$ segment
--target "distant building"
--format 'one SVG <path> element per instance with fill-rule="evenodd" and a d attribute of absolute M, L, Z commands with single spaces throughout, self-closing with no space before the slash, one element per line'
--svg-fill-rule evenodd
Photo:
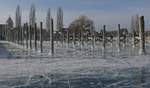
<path fill-rule="evenodd" d="M 8 29 L 13 29 L 14 25 L 14 23 L 11 17 L 9 15 L 9 17 L 6 22 Z"/>
<path fill-rule="evenodd" d="M 5 30 L 6 24 L 0 24 L 0 39 L 4 39 L 5 34 Z"/>

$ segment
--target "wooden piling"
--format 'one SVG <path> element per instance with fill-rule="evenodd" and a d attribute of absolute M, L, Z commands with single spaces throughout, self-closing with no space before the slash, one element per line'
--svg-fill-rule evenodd
<path fill-rule="evenodd" d="M 73 33 L 73 47 L 75 47 L 76 41 L 76 35 L 77 34 Z"/>
<path fill-rule="evenodd" d="M 95 33 L 93 31 L 92 36 L 92 48 L 95 48 Z"/>
<path fill-rule="evenodd" d="M 118 32 L 117 39 L 117 43 L 118 47 L 116 48 L 118 48 L 118 52 L 120 52 L 120 33 L 121 27 L 120 29 L 120 24 L 118 24 Z"/>
<path fill-rule="evenodd" d="M 140 19 L 140 23 L 139 21 L 140 25 L 139 35 L 140 41 L 140 47 L 139 54 L 145 54 L 145 36 L 144 35 L 145 31 L 145 27 L 144 16 L 141 16 Z"/>
<path fill-rule="evenodd" d="M 134 49 L 136 45 L 135 42 L 135 36 L 136 32 L 135 34 L 135 29 L 133 29 L 133 35 L 132 33 L 133 37 L 133 47 Z"/>
<path fill-rule="evenodd" d="M 69 29 L 67 32 L 67 47 L 69 47 Z"/>
<path fill-rule="evenodd" d="M 28 50 L 28 43 L 29 37 L 29 33 L 28 30 L 29 32 L 28 27 L 28 23 L 25 24 L 26 34 L 26 47 Z"/>
<path fill-rule="evenodd" d="M 80 33 L 80 39 L 81 47 L 82 49 L 84 44 L 83 39 L 83 30 L 81 28 Z"/>
<path fill-rule="evenodd" d="M 34 27 L 35 25 L 34 30 L 34 40 L 35 52 L 37 49 L 37 24 L 35 23 Z"/>
<path fill-rule="evenodd" d="M 54 27 L 53 20 L 52 18 L 51 21 L 51 38 L 50 36 L 51 40 L 51 49 L 50 54 L 53 55 L 54 53 L 54 36 L 53 33 L 54 29 L 53 25 Z"/>
<path fill-rule="evenodd" d="M 105 38 L 106 40 L 105 36 L 106 32 L 106 25 L 104 25 L 103 28 L 103 50 L 105 50 L 106 44 L 105 46 L 106 41 Z"/>
<path fill-rule="evenodd" d="M 43 44 L 42 46 L 43 42 L 43 36 L 42 38 L 43 34 L 43 30 L 42 32 L 43 28 L 43 22 L 40 22 L 40 51 L 42 54 L 43 50 Z"/>
<path fill-rule="evenodd" d="M 30 24 L 29 29 L 29 41 L 30 49 L 32 49 L 32 34 L 31 29 L 32 31 L 32 26 Z"/>

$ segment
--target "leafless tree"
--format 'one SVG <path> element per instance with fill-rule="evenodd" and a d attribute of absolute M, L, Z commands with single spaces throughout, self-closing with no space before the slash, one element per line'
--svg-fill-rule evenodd
<path fill-rule="evenodd" d="M 16 13 L 15 22 L 15 26 L 16 30 L 15 31 L 15 36 L 16 34 L 15 41 L 16 39 L 18 44 L 20 42 L 18 41 L 22 39 L 21 36 L 22 36 L 21 33 L 21 10 L 19 4 L 16 9 Z"/>
<path fill-rule="evenodd" d="M 80 16 L 70 24 L 69 28 L 71 32 L 74 32 L 79 33 L 81 31 L 86 32 L 84 31 L 93 32 L 94 30 L 94 24 L 93 20 L 89 19 L 88 17 L 83 15 L 84 16 Z"/>
<path fill-rule="evenodd" d="M 16 13 L 15 22 L 15 26 L 16 28 L 20 28 L 21 26 L 21 10 L 19 4 L 16 9 Z"/>
<path fill-rule="evenodd" d="M 32 4 L 30 10 L 29 19 L 29 23 L 33 28 L 36 22 L 36 11 L 35 6 L 36 5 Z"/>
<path fill-rule="evenodd" d="M 47 30 L 50 30 L 51 28 L 51 12 L 50 7 L 47 12 L 47 16 L 46 21 Z"/>
<path fill-rule="evenodd" d="M 59 7 L 57 13 L 57 29 L 58 31 L 62 31 L 63 27 L 63 11 L 61 7 Z"/>
<path fill-rule="evenodd" d="M 50 7 L 47 12 L 46 22 L 46 26 L 47 30 L 46 30 L 48 33 L 48 38 L 50 42 L 51 34 L 51 12 Z"/>
<path fill-rule="evenodd" d="M 131 32 L 135 32 L 137 35 L 139 32 L 139 15 L 134 15 L 136 16 L 132 16 L 131 21 Z"/>

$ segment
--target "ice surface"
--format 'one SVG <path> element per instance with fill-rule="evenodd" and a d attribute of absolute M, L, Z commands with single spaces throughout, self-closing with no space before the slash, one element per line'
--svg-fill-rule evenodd
<path fill-rule="evenodd" d="M 96 45 L 93 49 L 91 43 L 85 43 L 83 48 L 80 47 L 80 43 L 75 47 L 70 43 L 69 47 L 64 43 L 63 47 L 60 42 L 55 42 L 55 55 L 49 55 L 50 50 L 49 43 L 45 41 L 43 45 L 44 52 L 40 53 L 37 51 L 26 49 L 22 46 L 12 43 L 4 41 L 0 41 L 0 46 L 0 88 L 57 88 L 112 88 L 136 88 L 140 87 L 149 88 L 150 82 L 149 84 L 150 76 L 150 54 L 149 56 L 150 47 L 147 43 L 146 47 L 147 51 L 147 55 L 138 55 L 138 46 L 133 49 L 130 43 L 125 45 L 124 49 L 122 46 L 121 52 L 117 52 L 117 48 L 114 42 L 111 47 L 110 44 L 107 44 L 106 50 L 102 51 L 102 43 L 96 43 Z M 39 42 L 38 45 L 39 48 Z"/>

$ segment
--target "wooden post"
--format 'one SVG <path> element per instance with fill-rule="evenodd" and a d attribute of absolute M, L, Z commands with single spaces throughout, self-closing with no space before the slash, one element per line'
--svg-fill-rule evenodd
<path fill-rule="evenodd" d="M 30 24 L 29 29 L 29 41 L 30 49 L 32 49 L 32 36 L 31 29 L 32 31 L 32 26 Z"/>
<path fill-rule="evenodd" d="M 24 43 L 24 35 L 25 25 L 23 25 L 22 30 L 22 40 L 23 48 L 25 44 Z"/>
<path fill-rule="evenodd" d="M 42 37 L 43 35 L 42 31 L 43 27 L 43 23 L 41 21 L 40 24 L 40 51 L 42 54 L 43 50 L 43 44 L 42 46 L 43 41 Z"/>
<path fill-rule="evenodd" d="M 95 48 L 95 33 L 92 33 L 92 48 Z"/>
<path fill-rule="evenodd" d="M 67 47 L 69 47 L 69 29 L 67 32 Z"/>
<path fill-rule="evenodd" d="M 26 34 L 26 47 L 28 50 L 28 44 L 29 34 L 28 30 L 29 32 L 28 27 L 28 23 L 25 24 Z"/>
<path fill-rule="evenodd" d="M 75 47 L 76 41 L 76 35 L 77 34 L 73 33 L 73 47 Z"/>
<path fill-rule="evenodd" d="M 22 33 L 22 28 L 21 26 L 19 30 L 20 32 L 19 31 L 20 37 L 20 44 L 22 45 L 23 44 Z"/>
<path fill-rule="evenodd" d="M 51 40 L 51 49 L 50 54 L 53 55 L 54 53 L 54 37 L 53 32 L 54 30 L 53 25 L 54 27 L 53 20 L 52 18 L 51 21 L 51 38 L 50 36 Z"/>
<path fill-rule="evenodd" d="M 135 43 L 135 36 L 136 32 L 135 34 L 135 29 L 133 29 L 133 47 L 134 49 L 136 44 Z"/>
<path fill-rule="evenodd" d="M 145 31 L 145 27 L 144 16 L 141 16 L 140 19 L 140 23 L 139 21 L 140 25 L 139 35 L 140 39 L 140 47 L 139 54 L 145 54 L 145 36 L 144 35 Z"/>
<path fill-rule="evenodd" d="M 105 50 L 105 46 L 107 45 L 105 45 L 106 41 L 105 38 L 106 40 L 105 36 L 106 32 L 106 26 L 104 24 L 103 29 L 103 50 Z"/>
<path fill-rule="evenodd" d="M 34 40 L 35 52 L 37 49 L 37 26 L 35 22 L 34 33 Z"/>
<path fill-rule="evenodd" d="M 83 48 L 83 43 L 84 45 L 83 40 L 83 32 L 81 28 L 80 33 L 80 38 L 81 48 Z"/>
<path fill-rule="evenodd" d="M 118 52 L 120 52 L 120 31 L 121 27 L 120 29 L 120 24 L 118 24 L 118 34 L 117 43 L 118 47 L 116 48 L 118 48 Z"/>

